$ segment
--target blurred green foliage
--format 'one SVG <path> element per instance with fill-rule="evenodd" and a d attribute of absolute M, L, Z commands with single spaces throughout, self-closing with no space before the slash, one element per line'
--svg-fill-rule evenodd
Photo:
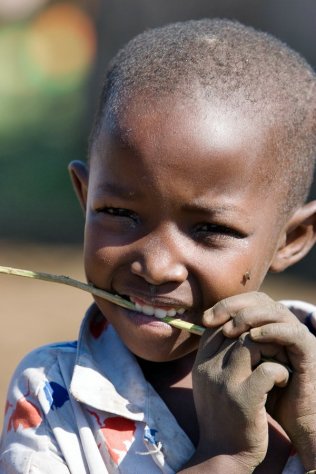
<path fill-rule="evenodd" d="M 82 218 L 80 209 L 72 190 L 66 164 L 73 159 L 85 159 L 88 132 L 86 124 L 88 83 L 94 59 L 94 35 L 93 24 L 87 15 L 72 3 L 57 3 L 22 21 L 0 26 L 0 186 L 0 238 L 5 239 L 65 242 L 82 240 Z"/>

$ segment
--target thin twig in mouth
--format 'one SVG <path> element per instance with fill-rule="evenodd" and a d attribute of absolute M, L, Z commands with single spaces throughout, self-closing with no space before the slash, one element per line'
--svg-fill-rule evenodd
<path fill-rule="evenodd" d="M 134 303 L 123 298 L 89 284 L 81 282 L 70 277 L 62 275 L 56 275 L 48 273 L 31 271 L 29 270 L 19 269 L 10 267 L 0 266 L 0 273 L 4 274 L 30 278 L 55 283 L 63 284 L 77 288 L 95 295 L 124 308 L 136 311 Z M 167 323 L 172 326 L 201 336 L 205 329 L 202 327 L 179 319 L 166 316 L 165 318 L 159 320 Z"/>
<path fill-rule="evenodd" d="M 10 267 L 0 266 L 0 274 L 14 275 L 16 276 L 25 277 L 56 283 L 63 284 L 77 288 L 95 295 L 124 308 L 136 311 L 135 304 L 119 296 L 85 283 L 79 281 L 67 276 L 27 270 L 14 268 Z M 174 327 L 200 336 L 204 333 L 205 328 L 179 319 L 166 316 L 165 318 L 158 320 L 165 322 Z M 263 357 L 260 362 L 275 362 L 280 363 L 272 358 Z M 291 373 L 292 369 L 286 364 L 281 364 Z"/>

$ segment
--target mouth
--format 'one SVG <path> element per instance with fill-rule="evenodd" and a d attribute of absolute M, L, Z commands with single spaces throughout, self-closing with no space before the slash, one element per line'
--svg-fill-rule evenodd
<path fill-rule="evenodd" d="M 115 298 L 121 300 L 114 303 L 138 314 L 141 316 L 142 314 L 147 318 L 155 318 L 176 328 L 182 330 L 187 331 L 193 334 L 200 336 L 204 333 L 205 328 L 202 327 L 179 318 L 176 316 L 180 316 L 189 311 L 190 307 L 181 306 L 178 301 L 177 304 L 171 305 L 170 300 L 168 304 L 164 301 L 154 305 L 138 297 L 117 294 Z"/>
<path fill-rule="evenodd" d="M 179 306 L 175 306 L 153 305 L 148 303 L 144 301 L 139 298 L 130 296 L 129 299 L 135 306 L 136 311 L 148 316 L 153 316 L 159 319 L 163 319 L 167 317 L 175 317 L 183 315 L 187 308 Z"/>

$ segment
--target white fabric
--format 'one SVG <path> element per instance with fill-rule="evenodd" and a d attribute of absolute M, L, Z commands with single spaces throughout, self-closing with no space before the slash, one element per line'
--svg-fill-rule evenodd
<path fill-rule="evenodd" d="M 32 352 L 21 362 L 14 375 L 9 389 L 6 413 L 0 447 L 0 474 L 110 474 L 114 473 L 133 474 L 171 474 L 178 471 L 194 453 L 193 445 L 165 404 L 145 378 L 135 358 L 122 343 L 112 326 L 107 324 L 106 320 L 94 310 L 90 310 L 83 321 L 78 342 L 69 342 L 47 345 Z M 285 302 L 301 320 L 316 329 L 316 307 L 300 302 L 290 302 Z M 291 456 L 282 474 L 302 474 L 304 470 L 296 455 Z"/>

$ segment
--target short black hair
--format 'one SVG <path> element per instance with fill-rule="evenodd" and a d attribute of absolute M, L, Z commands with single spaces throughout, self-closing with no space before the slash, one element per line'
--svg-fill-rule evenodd
<path fill-rule="evenodd" d="M 193 96 L 195 90 L 199 88 L 204 91 L 206 99 L 210 101 L 220 98 L 228 101 L 237 109 L 246 105 L 248 109 L 278 130 L 273 140 L 277 147 L 279 178 L 277 185 L 284 190 L 286 198 L 282 206 L 287 213 L 306 200 L 312 183 L 315 163 L 316 135 L 316 79 L 315 72 L 301 56 L 279 40 L 268 34 L 243 25 L 238 22 L 224 19 L 204 19 L 176 23 L 154 29 L 148 30 L 134 38 L 121 49 L 109 64 L 94 125 L 90 137 L 90 152 L 101 131 L 107 113 L 118 116 L 125 106 L 139 94 L 153 99 L 175 93 L 187 97 Z"/>

